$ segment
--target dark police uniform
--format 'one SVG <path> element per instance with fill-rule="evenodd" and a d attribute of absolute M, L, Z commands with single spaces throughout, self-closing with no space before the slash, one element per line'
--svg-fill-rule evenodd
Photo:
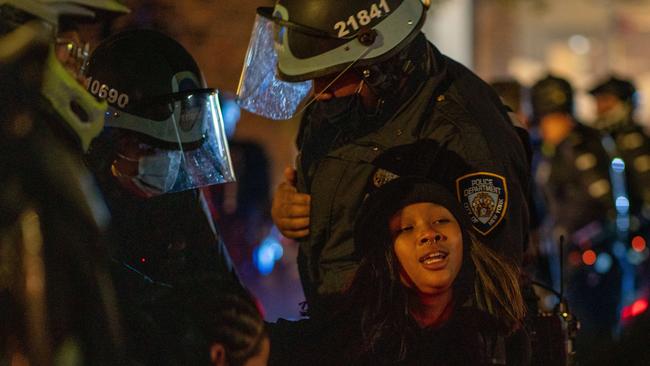
<path fill-rule="evenodd" d="M 611 331 L 617 320 L 617 309 L 621 290 L 620 269 L 615 260 L 606 271 L 598 271 L 598 266 L 584 264 L 581 255 L 587 250 L 593 250 L 596 254 L 605 253 L 612 258 L 611 245 L 616 241 L 615 210 L 609 171 L 610 159 L 602 144 L 601 135 L 598 131 L 578 123 L 568 137 L 553 149 L 543 150 L 544 157 L 537 171 L 536 179 L 545 196 L 550 222 L 549 228 L 552 232 L 552 239 L 557 240 L 560 234 L 564 234 L 566 239 L 565 250 L 568 265 L 565 269 L 566 283 L 566 298 L 581 324 L 581 328 L 576 339 L 579 359 L 589 357 L 588 350 L 593 349 L 598 343 L 610 339 Z"/>
<path fill-rule="evenodd" d="M 609 172 L 610 159 L 601 142 L 601 136 L 596 130 L 578 123 L 571 134 L 553 150 L 543 152 L 544 157 L 537 171 L 537 180 L 546 197 L 549 213 L 553 219 L 556 227 L 560 227 L 565 234 L 573 234 L 592 222 L 604 223 L 613 219 L 614 209 Z"/>
<path fill-rule="evenodd" d="M 639 221 L 633 225 L 632 230 L 637 232 L 641 232 L 650 225 L 650 138 L 646 135 L 641 127 L 630 121 L 630 123 L 619 126 L 609 132 L 615 143 L 616 151 L 625 163 L 626 179 L 630 205 L 630 213 Z"/>
<path fill-rule="evenodd" d="M 315 310 L 323 297 L 339 293 L 355 273 L 360 256 L 353 243 L 352 232 L 357 212 L 364 198 L 367 182 L 373 178 L 374 167 L 371 163 L 377 156 L 390 147 L 412 143 L 421 139 L 432 139 L 442 147 L 457 154 L 465 160 L 466 166 L 450 172 L 450 189 L 456 192 L 471 218 L 475 228 L 485 236 L 484 241 L 494 249 L 520 263 L 528 232 L 528 219 L 527 196 L 529 181 L 529 169 L 526 152 L 500 101 L 491 88 L 465 67 L 441 54 L 433 45 L 428 44 L 428 69 L 415 91 L 398 109 L 394 115 L 374 131 L 324 152 L 321 158 L 305 160 L 303 156 L 306 148 L 303 143 L 305 136 L 319 137 L 320 131 L 311 126 L 308 113 L 303 119 L 298 144 L 301 148 L 301 154 L 298 158 L 298 191 L 311 194 L 310 235 L 301 241 L 298 260 L 301 279 L 310 310 Z"/>
<path fill-rule="evenodd" d="M 138 198 L 123 190 L 114 180 L 105 165 L 110 163 L 110 155 L 105 150 L 112 141 L 100 138 L 95 140 L 91 153 L 87 157 L 89 166 L 93 171 L 104 194 L 112 216 L 113 240 L 113 275 L 120 308 L 126 329 L 126 354 L 129 360 L 136 364 L 145 357 L 156 353 L 151 341 L 158 338 L 147 336 L 151 332 L 160 332 L 149 322 L 147 305 L 161 291 L 168 291 L 168 287 L 177 286 L 180 279 L 185 278 L 203 279 L 210 277 L 239 284 L 239 280 L 224 244 L 202 195 L 199 189 L 170 193 L 147 199 Z"/>
<path fill-rule="evenodd" d="M 204 273 L 210 273 L 239 281 L 224 244 L 205 200 L 199 189 L 170 193 L 147 199 L 139 198 L 126 191 L 115 181 L 110 172 L 112 140 L 100 136 L 94 143 L 87 157 L 87 164 L 93 172 L 103 193 L 112 216 L 116 246 L 113 253 L 115 258 L 129 267 L 156 281 L 171 282 L 177 277 Z"/>

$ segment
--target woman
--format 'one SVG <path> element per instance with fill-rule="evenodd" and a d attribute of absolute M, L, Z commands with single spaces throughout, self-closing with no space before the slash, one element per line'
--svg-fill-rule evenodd
<path fill-rule="evenodd" d="M 521 325 L 525 310 L 519 287 L 517 269 L 478 241 L 462 208 L 454 196 L 438 184 L 421 177 L 404 177 L 390 181 L 369 195 L 363 205 L 355 225 L 355 242 L 364 256 L 354 279 L 344 297 L 344 306 L 326 322 L 305 321 L 298 323 L 279 322 L 271 327 L 272 349 L 271 364 L 364 365 L 390 364 L 413 365 L 482 365 L 495 364 L 520 365 L 528 363 L 527 351 L 529 346 Z"/>
<path fill-rule="evenodd" d="M 450 365 L 481 364 L 526 364 L 526 341 L 520 326 L 526 310 L 520 293 L 517 269 L 481 243 L 473 233 L 466 214 L 454 196 L 439 184 L 420 177 L 402 177 L 387 183 L 371 194 L 365 201 L 355 226 L 355 241 L 365 255 L 349 291 L 351 302 L 360 311 L 361 341 L 351 353 L 357 355 L 357 363 L 394 363 Z"/>

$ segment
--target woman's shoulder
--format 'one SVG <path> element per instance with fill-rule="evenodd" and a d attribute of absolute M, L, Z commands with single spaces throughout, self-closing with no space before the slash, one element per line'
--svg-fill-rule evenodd
<path fill-rule="evenodd" d="M 467 307 L 460 311 L 457 318 L 462 319 L 463 326 L 472 331 L 480 338 L 479 342 L 483 349 L 487 360 L 491 360 L 489 364 L 516 365 L 529 365 L 531 350 L 530 339 L 526 330 L 522 327 L 511 332 L 506 331 L 502 323 L 498 321 L 495 317 L 486 312 L 474 307 Z"/>
<path fill-rule="evenodd" d="M 530 344 L 527 334 L 523 329 L 511 334 L 506 334 L 498 320 L 486 312 L 470 306 L 458 308 L 450 321 L 442 327 L 425 332 L 422 341 L 426 343 L 435 342 L 439 345 L 444 345 L 449 365 L 473 364 L 478 365 L 525 365 L 529 364 Z M 423 345 L 425 349 L 434 349 L 429 346 Z"/>
<path fill-rule="evenodd" d="M 269 323 L 268 327 L 272 346 L 269 365 L 323 365 L 340 364 L 349 354 L 352 347 L 360 342 L 360 337 L 358 320 L 350 314 L 338 314 L 337 316 L 324 319 L 304 319 L 296 321 L 281 319 L 274 323 Z"/>

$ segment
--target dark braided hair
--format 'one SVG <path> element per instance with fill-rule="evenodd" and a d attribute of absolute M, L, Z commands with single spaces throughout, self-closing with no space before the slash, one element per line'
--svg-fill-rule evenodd
<path fill-rule="evenodd" d="M 243 289 L 232 288 L 228 291 L 224 291 L 224 287 L 216 286 L 214 281 L 207 281 L 194 288 L 187 288 L 180 292 L 188 295 L 185 302 L 186 313 L 200 330 L 205 340 L 210 344 L 219 343 L 223 345 L 226 351 L 226 358 L 229 366 L 241 366 L 250 358 L 260 352 L 263 341 L 267 336 L 263 319 L 251 295 Z"/>
<path fill-rule="evenodd" d="M 144 350 L 146 359 L 145 364 L 168 365 L 210 365 L 210 347 L 216 343 L 223 345 L 227 362 L 229 366 L 243 366 L 247 360 L 260 352 L 263 342 L 268 336 L 262 316 L 252 296 L 236 281 L 210 277 L 185 279 L 175 283 L 173 287 L 159 292 L 142 305 L 143 316 L 147 319 L 146 330 L 141 336 L 152 338 L 144 342 L 148 349 Z"/>

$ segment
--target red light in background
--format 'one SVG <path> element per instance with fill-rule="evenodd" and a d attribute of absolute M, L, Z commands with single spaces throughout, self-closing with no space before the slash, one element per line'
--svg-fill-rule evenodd
<path fill-rule="evenodd" d="M 141 259 L 140 257 L 140 262 L 143 263 L 144 263 L 148 260 L 144 257 L 142 257 Z"/>
<path fill-rule="evenodd" d="M 642 252 L 645 250 L 646 246 L 646 241 L 643 237 L 639 236 L 635 236 L 632 240 L 631 244 L 633 249 L 638 252 Z"/>
<path fill-rule="evenodd" d="M 633 317 L 635 317 L 645 312 L 648 308 L 648 299 L 639 299 L 627 307 L 623 308 L 622 313 L 622 320 L 628 320 Z"/>
<path fill-rule="evenodd" d="M 641 314 L 647 310 L 648 308 L 648 301 L 645 299 L 641 299 L 634 302 L 631 307 L 631 312 L 632 316 L 636 316 Z"/>
<path fill-rule="evenodd" d="M 597 258 L 597 257 L 596 253 L 592 250 L 588 250 L 584 252 L 583 251 L 582 258 L 583 262 L 587 265 L 592 265 L 596 262 Z"/>

